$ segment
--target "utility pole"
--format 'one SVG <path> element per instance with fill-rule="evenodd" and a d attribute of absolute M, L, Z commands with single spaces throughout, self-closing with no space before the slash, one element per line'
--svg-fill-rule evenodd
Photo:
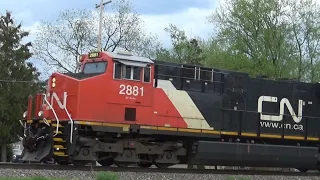
<path fill-rule="evenodd" d="M 113 1 L 110 0 L 106 2 L 102 2 L 105 0 L 101 0 L 100 4 L 96 4 L 96 8 L 100 8 L 99 23 L 98 41 L 98 51 L 101 52 L 102 50 L 101 43 L 102 39 L 101 41 L 102 37 L 102 24 L 103 14 L 104 6 L 107 4 L 111 3 Z"/>

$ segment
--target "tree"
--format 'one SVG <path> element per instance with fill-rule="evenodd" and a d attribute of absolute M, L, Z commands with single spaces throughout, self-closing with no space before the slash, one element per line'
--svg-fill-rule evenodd
<path fill-rule="evenodd" d="M 267 0 L 226 0 L 226 3 L 209 17 L 209 21 L 218 28 L 218 32 L 206 49 L 206 63 L 243 71 L 247 72 L 251 75 L 267 75 L 270 79 L 285 78 L 295 79 L 300 81 L 315 82 L 320 81 L 320 75 L 318 72 L 320 68 L 319 56 L 320 18 L 320 13 L 319 6 L 315 0 L 303 0 L 299 1 L 293 0 Z M 215 54 L 216 58 L 209 58 L 211 54 Z M 220 60 L 223 56 L 226 60 Z"/>
<path fill-rule="evenodd" d="M 38 82 L 38 78 L 40 74 L 32 64 L 26 61 L 32 56 L 29 50 L 31 43 L 22 44 L 22 40 L 30 34 L 21 29 L 21 24 L 15 24 L 10 12 L 7 11 L 6 14 L 0 17 L 0 69 L 1 67 L 0 76 L 0 123 L 1 131 L 0 129 L 1 159 L 2 161 L 6 161 L 6 145 L 17 141 L 19 134 L 21 137 L 20 125 L 19 121 L 26 107 L 28 94 L 33 94 L 40 89 Z"/>
<path fill-rule="evenodd" d="M 179 29 L 174 25 L 170 23 L 169 27 L 165 28 L 165 31 L 169 33 L 171 38 L 172 45 L 173 47 L 168 49 L 162 48 L 160 48 L 157 52 L 157 59 L 160 60 L 175 62 L 180 63 L 187 63 L 197 65 L 201 65 L 204 58 L 203 55 L 203 51 L 201 47 L 202 43 L 200 39 L 198 38 L 194 38 L 188 39 L 186 35 L 185 36 L 185 32 Z"/>
<path fill-rule="evenodd" d="M 92 51 L 97 50 L 98 28 L 98 14 L 89 10 L 69 10 L 62 12 L 54 23 L 44 21 L 38 29 L 38 31 L 34 47 L 36 57 L 46 62 L 49 66 L 54 67 L 58 70 L 61 70 L 69 72 L 78 72 L 79 68 L 78 63 L 77 65 L 79 55 Z M 111 51 L 113 52 L 120 48 L 134 53 L 138 55 L 143 55 L 149 57 L 154 57 L 156 50 L 160 45 L 155 35 L 147 34 L 143 28 L 143 23 L 140 17 L 133 9 L 127 0 L 118 0 L 111 3 L 113 11 L 109 13 L 104 13 L 103 17 L 102 36 L 102 46 L 105 51 Z"/>
<path fill-rule="evenodd" d="M 212 67 L 231 70 L 245 72 L 251 74 L 255 74 L 255 72 L 252 67 L 254 66 L 253 62 L 248 59 L 247 56 L 244 55 L 238 51 L 236 51 L 226 43 L 214 37 L 211 37 L 213 38 L 207 40 L 207 41 L 203 46 L 204 65 Z"/>
<path fill-rule="evenodd" d="M 320 40 L 320 14 L 319 7 L 314 0 L 303 0 L 301 1 L 289 0 L 285 3 L 287 3 L 290 8 L 291 9 L 287 12 L 287 16 L 289 20 L 291 33 L 292 38 L 288 39 L 291 44 L 293 44 L 295 52 L 297 67 L 296 69 L 297 73 L 297 79 L 305 81 L 314 82 L 318 79 L 319 81 L 319 76 L 316 75 L 317 64 L 319 64 L 319 53 L 320 48 L 319 44 Z"/>
<path fill-rule="evenodd" d="M 253 74 L 263 74 L 271 77 L 280 78 L 288 75 L 289 74 L 284 74 L 285 62 L 291 59 L 290 55 L 292 48 L 287 42 L 286 40 L 288 32 L 287 26 L 287 22 L 283 20 L 285 14 L 284 7 L 280 0 L 226 0 L 225 5 L 210 16 L 209 17 L 209 21 L 214 24 L 219 28 L 218 37 L 219 41 L 223 41 L 228 45 L 228 50 L 232 50 L 231 54 L 236 54 L 241 57 L 245 57 L 254 64 L 252 71 Z"/>

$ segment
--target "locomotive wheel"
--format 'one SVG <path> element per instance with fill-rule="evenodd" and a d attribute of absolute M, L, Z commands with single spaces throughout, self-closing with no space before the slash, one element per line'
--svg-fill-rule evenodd
<path fill-rule="evenodd" d="M 143 168 L 148 168 L 152 166 L 152 163 L 143 162 L 139 162 L 138 165 L 139 166 Z"/>
<path fill-rule="evenodd" d="M 164 169 L 169 167 L 173 164 L 161 163 L 155 163 L 155 166 L 158 168 Z"/>
<path fill-rule="evenodd" d="M 152 162 L 154 161 L 154 157 L 152 156 L 144 155 L 140 155 L 140 157 L 141 161 L 137 163 L 137 165 L 143 168 L 148 168 L 152 166 L 153 164 Z"/>
<path fill-rule="evenodd" d="M 76 166 L 85 166 L 90 162 L 86 161 L 76 160 L 78 161 L 73 161 L 73 164 Z"/>
<path fill-rule="evenodd" d="M 302 168 L 298 168 L 297 170 L 301 171 L 299 172 L 304 172 L 304 173 L 308 171 L 308 169 Z"/>
<path fill-rule="evenodd" d="M 70 163 L 66 160 L 62 159 L 55 159 L 56 163 L 58 163 L 60 165 L 67 165 Z"/>
<path fill-rule="evenodd" d="M 125 168 L 131 165 L 133 163 L 119 162 L 115 162 L 115 166 L 116 165 L 121 168 Z"/>
<path fill-rule="evenodd" d="M 98 160 L 98 163 L 102 165 L 102 166 L 106 166 L 107 167 L 112 165 L 113 163 L 113 159 L 111 158 L 107 158 L 109 159 Z"/>

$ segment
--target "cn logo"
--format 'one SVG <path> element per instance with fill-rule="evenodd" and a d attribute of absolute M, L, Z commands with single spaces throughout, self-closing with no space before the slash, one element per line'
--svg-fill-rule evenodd
<path fill-rule="evenodd" d="M 262 108 L 263 102 L 269 102 L 276 103 L 277 101 L 277 97 L 269 96 L 260 96 L 258 100 L 258 111 L 260 114 L 260 118 L 261 120 L 276 121 L 282 121 L 283 119 L 284 111 L 284 107 L 286 106 L 288 110 L 294 121 L 294 122 L 298 123 L 301 122 L 302 118 L 302 115 L 303 107 L 305 104 L 306 103 L 302 100 L 299 100 L 298 103 L 298 115 L 295 113 L 288 99 L 286 98 L 281 99 L 280 104 L 280 114 L 278 115 L 266 115 L 262 113 Z"/>
<path fill-rule="evenodd" d="M 67 92 L 64 92 L 63 95 L 63 101 L 60 100 L 58 96 L 54 91 L 51 95 L 50 101 L 50 105 L 53 106 L 53 101 L 55 100 L 57 103 L 60 109 L 64 109 L 66 108 Z M 50 109 L 49 105 L 48 107 L 47 105 L 47 109 Z M 50 95 L 49 96 L 50 98 Z"/>

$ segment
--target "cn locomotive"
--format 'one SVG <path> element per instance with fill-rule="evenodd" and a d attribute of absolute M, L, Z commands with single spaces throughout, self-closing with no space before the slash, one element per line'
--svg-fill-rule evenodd
<path fill-rule="evenodd" d="M 80 57 L 81 71 L 77 73 L 53 73 L 48 80 L 46 92 L 29 96 L 28 107 L 20 121 L 23 128 L 23 147 L 22 160 L 30 162 L 43 162 L 52 158 L 60 165 L 74 164 L 80 166 L 97 161 L 103 166 L 116 165 L 120 167 L 126 167 L 132 164 L 136 164 L 142 167 L 149 167 L 153 165 L 163 169 L 178 164 L 263 167 L 290 167 L 305 171 L 312 169 L 319 169 L 320 88 L 319 84 L 282 80 L 272 80 L 261 78 L 253 78 L 245 73 L 187 64 L 169 63 L 133 55 L 127 52 L 91 52 Z"/>

